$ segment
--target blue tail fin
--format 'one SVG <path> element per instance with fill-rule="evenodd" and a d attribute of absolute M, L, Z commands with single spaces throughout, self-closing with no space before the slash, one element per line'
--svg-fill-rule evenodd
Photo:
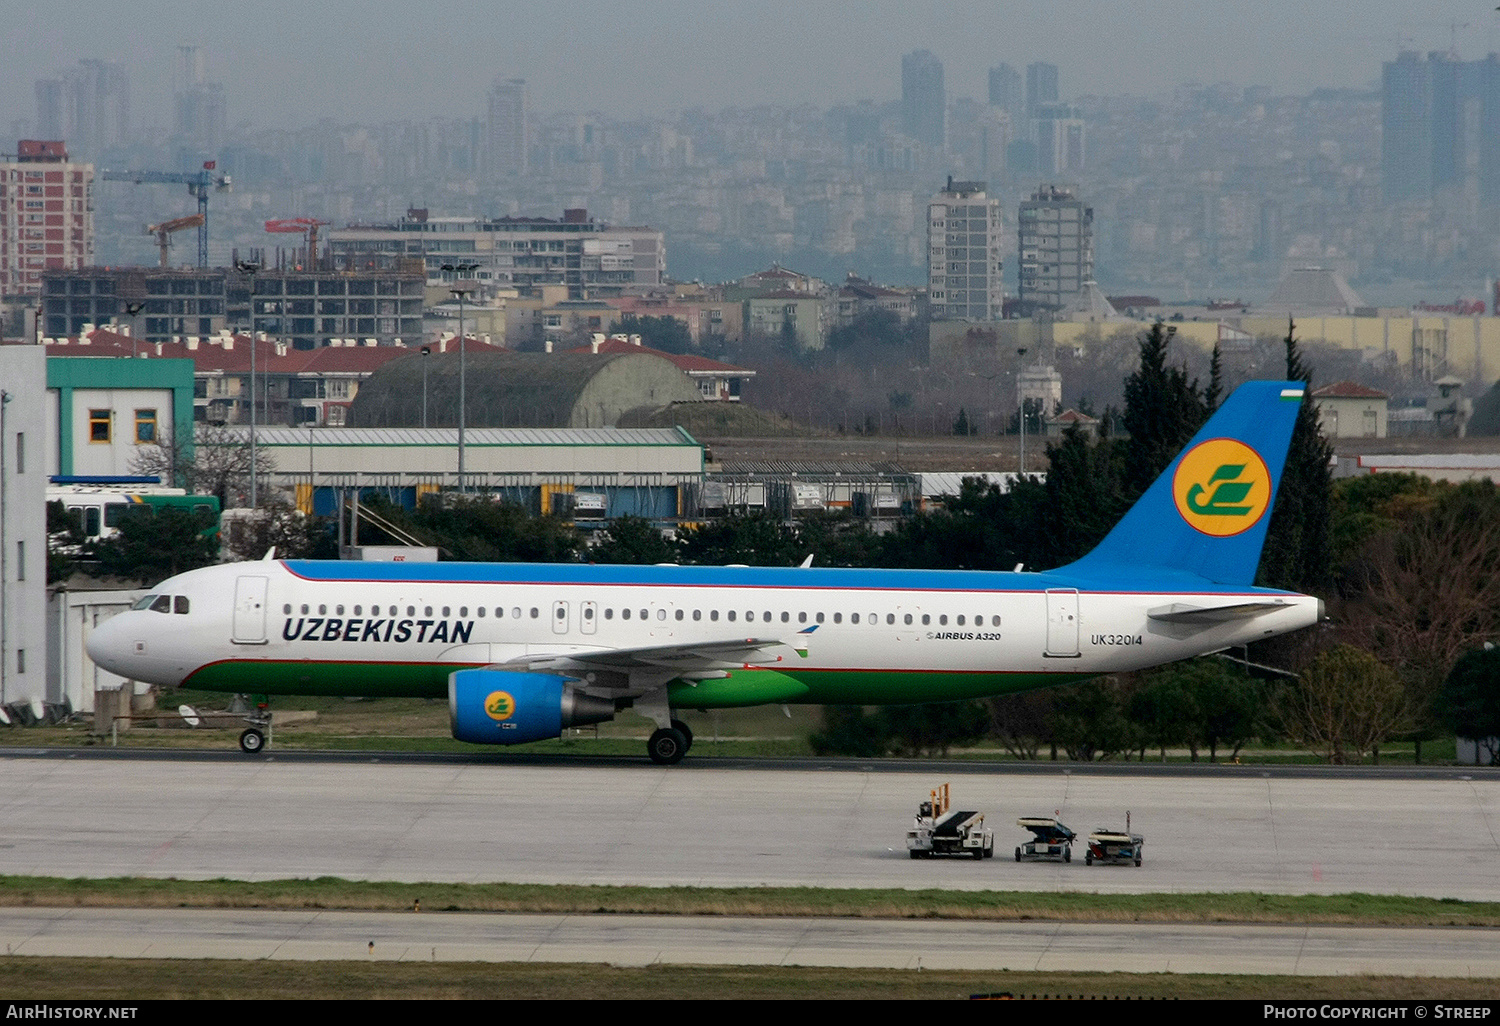
<path fill-rule="evenodd" d="M 1253 583 L 1305 385 L 1301 382 L 1254 381 L 1238 387 L 1093 552 L 1070 565 L 1066 570 L 1111 577 L 1119 569 L 1148 567 L 1191 574 L 1225 585 L 1248 585 Z"/>

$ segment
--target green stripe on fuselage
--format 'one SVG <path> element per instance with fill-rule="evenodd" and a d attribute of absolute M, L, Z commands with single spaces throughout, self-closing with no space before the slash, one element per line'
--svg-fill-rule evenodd
<path fill-rule="evenodd" d="M 794 671 L 738 670 L 723 678 L 670 685 L 670 701 L 676 707 L 700 709 L 741 707 L 773 703 L 808 704 L 909 704 L 953 701 L 1008 694 L 1087 679 L 1091 674 L 1047 673 L 954 672 L 800 668 Z M 216 692 L 377 697 L 447 697 L 448 674 L 477 664 L 384 662 L 226 661 L 204 666 L 183 682 L 183 687 Z"/>

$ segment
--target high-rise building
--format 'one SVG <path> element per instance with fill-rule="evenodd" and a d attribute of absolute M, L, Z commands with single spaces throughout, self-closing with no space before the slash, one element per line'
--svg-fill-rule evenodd
<path fill-rule="evenodd" d="M 93 203 L 90 195 L 95 168 L 90 164 L 71 162 L 63 141 L 19 140 L 16 160 L 0 164 L 0 299 L 7 300 L 40 296 L 44 270 L 82 267 L 92 263 L 94 240 Z"/>
<path fill-rule="evenodd" d="M 181 46 L 174 78 L 174 142 L 179 149 L 187 154 L 184 163 L 196 165 L 200 157 L 212 157 L 220 151 L 225 139 L 227 120 L 227 104 L 223 85 L 207 81 L 204 53 L 198 46 Z"/>
<path fill-rule="evenodd" d="M 528 94 L 525 80 L 520 78 L 504 79 L 496 77 L 488 96 L 488 170 L 492 175 L 523 176 L 529 171 Z"/>
<path fill-rule="evenodd" d="M 1384 63 L 1382 79 L 1382 174 L 1384 194 L 1387 200 L 1396 201 L 1430 198 L 1432 186 L 1432 80 L 1430 66 L 1417 53 L 1408 51 L 1400 54 L 1396 61 Z"/>
<path fill-rule="evenodd" d="M 1027 67 L 1026 86 L 1026 117 L 1036 119 L 1038 106 L 1055 103 L 1059 100 L 1058 70 L 1056 65 L 1037 61 Z"/>
<path fill-rule="evenodd" d="M 1434 52 L 1424 56 L 1408 50 L 1384 65 L 1382 80 L 1382 174 L 1384 195 L 1388 201 L 1427 200 L 1444 191 L 1452 190 L 1491 203 L 1500 202 L 1500 59 L 1493 55 L 1481 61 L 1461 61 L 1452 53 Z"/>
<path fill-rule="evenodd" d="M 1076 197 L 1072 187 L 1044 184 L 1020 206 L 1018 229 L 1020 257 L 1018 298 L 1023 306 L 1035 310 L 1060 309 L 1076 297 L 1086 282 L 1093 281 L 1093 210 Z"/>
<path fill-rule="evenodd" d="M 902 101 L 901 108 L 904 131 L 911 138 L 940 150 L 946 143 L 946 99 L 943 64 L 933 53 L 926 49 L 905 54 L 902 59 Z"/>
<path fill-rule="evenodd" d="M 37 80 L 35 84 L 37 135 L 42 138 L 64 140 L 74 158 L 83 161 L 97 160 L 107 147 L 123 145 L 129 141 L 130 94 L 128 73 L 120 63 L 87 58 L 56 78 Z"/>
<path fill-rule="evenodd" d="M 989 69 L 988 78 L 988 101 L 991 106 L 999 108 L 1007 112 L 1013 125 L 1021 124 L 1026 114 L 1025 98 L 1021 74 L 1007 63 L 1001 63 Z"/>
<path fill-rule="evenodd" d="M 1086 126 L 1079 110 L 1065 104 L 1053 103 L 1039 106 L 1032 124 L 1037 150 L 1037 170 L 1045 176 L 1066 176 L 1080 173 L 1084 170 L 1086 154 Z"/>
<path fill-rule="evenodd" d="M 1002 319 L 1004 299 L 1001 249 L 1001 214 L 999 200 L 987 197 L 985 181 L 956 182 L 950 177 L 945 187 L 930 200 L 928 227 L 929 301 L 933 320 L 965 319 L 983 321 Z"/>

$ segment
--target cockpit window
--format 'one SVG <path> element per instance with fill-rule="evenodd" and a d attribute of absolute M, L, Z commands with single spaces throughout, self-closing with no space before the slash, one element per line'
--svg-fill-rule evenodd
<path fill-rule="evenodd" d="M 190 606 L 188 597 L 184 596 L 174 596 L 174 613 L 179 614 L 188 614 Z"/>
<path fill-rule="evenodd" d="M 171 613 L 171 596 L 165 595 L 159 595 L 149 608 L 153 611 L 161 613 Z"/>
<path fill-rule="evenodd" d="M 159 596 L 152 594 L 148 594 L 136 602 L 132 608 L 134 610 L 144 610 L 149 609 Z"/>

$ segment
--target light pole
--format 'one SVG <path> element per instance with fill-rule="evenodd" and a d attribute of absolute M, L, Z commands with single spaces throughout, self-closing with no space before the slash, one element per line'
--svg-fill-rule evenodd
<path fill-rule="evenodd" d="M 254 275 L 262 268 L 259 263 L 251 261 L 236 261 L 236 268 L 250 279 L 249 299 L 250 309 L 248 334 L 251 358 L 250 382 L 250 504 L 252 509 L 258 508 L 258 468 L 256 438 L 257 417 L 256 412 L 256 352 L 254 322 Z"/>
<path fill-rule="evenodd" d="M 458 338 L 460 353 L 460 390 L 458 416 L 458 486 L 461 494 L 465 492 L 465 439 L 466 417 L 466 348 L 463 324 L 463 309 L 466 296 L 475 292 L 473 288 L 466 288 L 459 284 L 455 276 L 455 285 L 448 290 L 459 300 L 459 327 Z M 458 274 L 470 273 L 478 267 L 478 263 L 442 264 L 441 270 Z"/>
<path fill-rule="evenodd" d="M 125 305 L 125 311 L 131 320 L 132 354 L 132 358 L 137 358 L 137 337 L 138 331 L 136 317 L 144 307 L 144 303 L 140 302 L 127 302 Z"/>
<path fill-rule="evenodd" d="M 1026 469 L 1025 447 L 1026 431 L 1026 417 L 1025 396 L 1021 376 L 1023 368 L 1019 364 L 1027 353 L 1027 347 L 1018 347 L 1018 359 L 1017 386 L 1020 408 L 1019 420 L 1020 432 L 1020 471 L 1023 476 Z"/>
<path fill-rule="evenodd" d="M 421 361 L 423 372 L 422 417 L 422 426 L 425 430 L 428 426 L 428 358 L 431 352 L 430 346 L 422 346 L 420 351 L 422 359 Z"/>

